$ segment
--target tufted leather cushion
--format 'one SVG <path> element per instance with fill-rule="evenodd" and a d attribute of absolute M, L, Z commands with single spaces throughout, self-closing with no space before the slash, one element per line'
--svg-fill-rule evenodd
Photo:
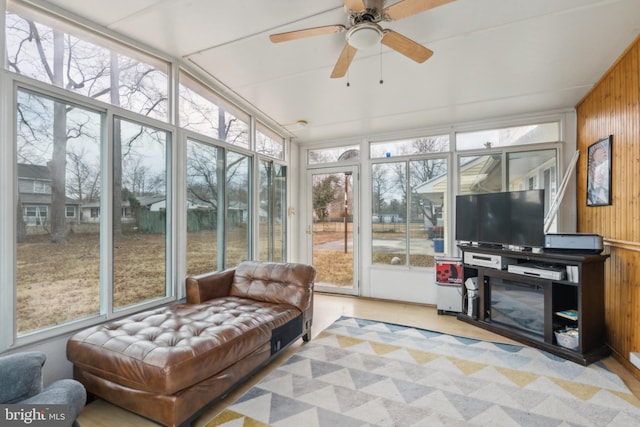
<path fill-rule="evenodd" d="M 243 261 L 236 267 L 230 291 L 230 295 L 268 302 L 290 304 L 298 308 L 303 312 L 311 306 L 315 271 L 313 267 L 305 264 L 262 262 L 255 261 Z"/>
<path fill-rule="evenodd" d="M 68 341 L 67 356 L 77 367 L 118 384 L 135 389 L 162 394 L 172 394 L 207 378 L 227 368 L 269 342 L 272 329 L 282 325 L 300 315 L 300 311 L 288 304 L 279 304 L 248 299 L 235 296 L 228 296 L 198 304 L 178 304 L 144 312 L 87 329 L 76 334 Z"/>

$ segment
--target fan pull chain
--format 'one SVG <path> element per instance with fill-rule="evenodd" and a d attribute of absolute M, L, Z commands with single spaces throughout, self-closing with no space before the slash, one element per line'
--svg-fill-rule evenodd
<path fill-rule="evenodd" d="M 349 68 L 347 68 L 347 72 L 346 77 L 347 75 L 347 81 L 346 86 L 349 87 L 350 87 L 350 75 Z M 349 52 L 348 55 L 349 57 Z"/>
<path fill-rule="evenodd" d="M 384 82 L 382 78 L 382 44 L 380 44 L 380 51 L 379 60 L 379 64 L 380 78 L 379 83 L 381 86 Z"/>

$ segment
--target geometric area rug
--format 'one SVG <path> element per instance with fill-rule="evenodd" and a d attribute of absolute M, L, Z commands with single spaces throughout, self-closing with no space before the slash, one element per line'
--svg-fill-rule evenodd
<path fill-rule="evenodd" d="M 348 317 L 342 317 L 325 330 L 209 422 L 205 427 L 276 426 L 289 427 L 420 426 L 640 426 L 640 402 L 616 375 L 597 362 L 586 367 L 527 346 L 497 343 L 454 336 L 416 328 Z"/>

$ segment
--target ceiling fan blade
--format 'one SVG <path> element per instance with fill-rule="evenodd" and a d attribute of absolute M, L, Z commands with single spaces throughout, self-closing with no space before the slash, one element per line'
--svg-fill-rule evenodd
<path fill-rule="evenodd" d="M 456 0 L 402 0 L 385 8 L 385 18 L 392 21 L 401 19 L 451 2 Z"/>
<path fill-rule="evenodd" d="M 344 77 L 357 51 L 358 50 L 347 43 L 343 49 L 333 70 L 330 78 L 339 78 Z"/>
<path fill-rule="evenodd" d="M 381 41 L 383 44 L 417 62 L 422 63 L 431 57 L 433 53 L 431 50 L 408 38 L 392 30 L 386 29 L 384 31 L 384 35 Z"/>
<path fill-rule="evenodd" d="M 269 35 L 270 40 L 274 43 L 284 42 L 287 41 L 314 36 L 341 32 L 346 30 L 346 27 L 343 25 L 331 25 L 327 26 L 316 27 L 293 31 Z"/>
<path fill-rule="evenodd" d="M 348 10 L 356 12 L 361 11 L 365 9 L 364 1 L 362 0 L 344 0 L 344 4 L 345 6 Z"/>

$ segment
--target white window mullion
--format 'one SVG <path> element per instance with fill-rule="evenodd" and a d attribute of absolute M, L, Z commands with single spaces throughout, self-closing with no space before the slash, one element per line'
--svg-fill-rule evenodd
<path fill-rule="evenodd" d="M 3 255 L 0 259 L 0 322 L 3 326 L 0 330 L 0 353 L 12 346 L 15 341 L 15 299 L 16 292 L 14 284 L 15 280 L 16 250 L 15 246 L 16 234 L 15 228 L 17 212 L 15 205 L 17 195 L 15 153 L 15 143 L 5 143 L 0 145 L 0 181 L 5 183 L 3 191 L 0 191 L 0 240 L 0 251 Z M 0 136 L 3 141 L 15 141 L 15 95 L 7 72 L 0 71 Z M 4 24 L 4 14 L 0 21 Z M 4 49 L 4 46 L 0 46 L 0 50 Z"/>
<path fill-rule="evenodd" d="M 106 196 L 100 197 L 99 218 L 100 226 L 100 314 L 108 316 L 113 310 L 113 202 L 113 131 L 113 113 L 109 112 L 104 116 L 104 121 L 102 125 L 101 166 L 101 194 Z"/>

